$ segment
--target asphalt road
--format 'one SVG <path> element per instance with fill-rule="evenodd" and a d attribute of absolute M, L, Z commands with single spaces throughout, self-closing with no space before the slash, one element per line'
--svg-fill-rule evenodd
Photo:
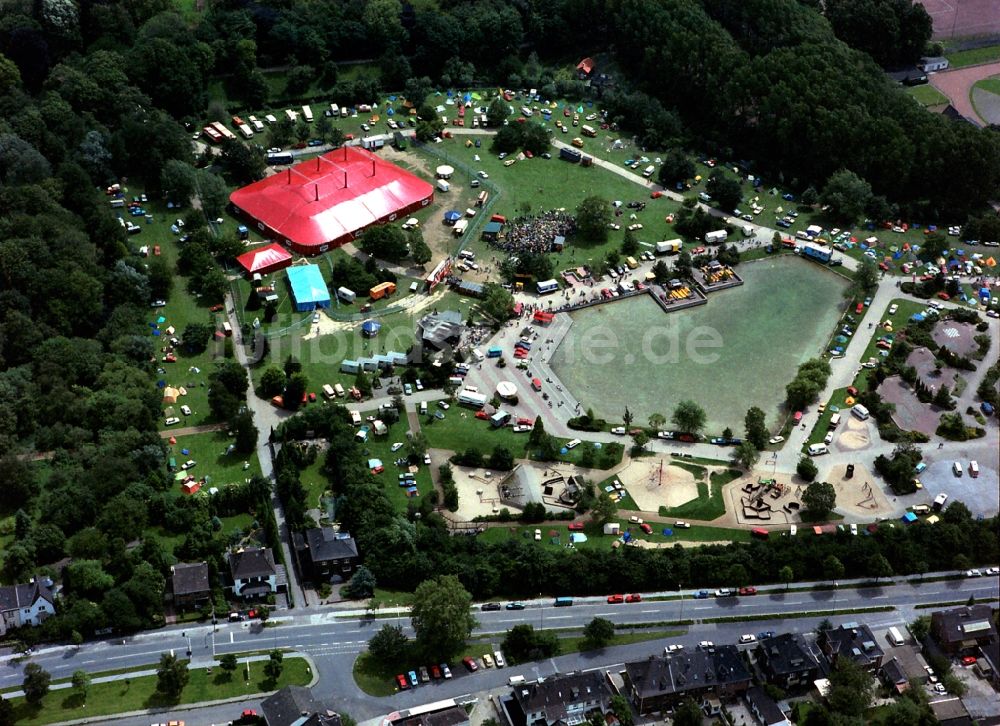
<path fill-rule="evenodd" d="M 172 650 L 182 657 L 190 647 L 193 666 L 210 665 L 213 654 L 286 647 L 310 655 L 320 670 L 315 695 L 363 720 L 396 708 L 500 685 L 515 669 L 482 672 L 472 676 L 456 663 L 454 680 L 422 687 L 396 695 L 391 702 L 365 695 L 355 684 L 350 672 L 356 655 L 363 650 L 369 638 L 386 622 L 397 622 L 409 631 L 407 615 L 382 612 L 379 618 L 366 618 L 362 611 L 326 610 L 275 618 L 276 626 L 264 628 L 244 622 L 167 628 L 126 638 L 87 643 L 79 647 L 61 646 L 41 648 L 30 657 L 57 678 L 68 678 L 78 668 L 94 672 L 154 664 L 162 653 Z M 802 632 L 813 629 L 823 615 L 806 618 L 782 618 L 789 612 L 818 612 L 893 605 L 896 610 L 862 615 L 830 617 L 835 622 L 862 620 L 887 626 L 910 621 L 919 613 L 913 607 L 920 603 L 964 601 L 971 595 L 979 601 L 997 601 L 1000 591 L 996 578 L 964 578 L 937 582 L 901 581 L 875 586 L 841 583 L 838 589 L 786 593 L 783 587 L 765 588 L 753 597 L 694 599 L 688 589 L 685 599 L 651 600 L 633 604 L 609 605 L 604 597 L 578 598 L 572 608 L 553 608 L 551 598 L 527 602 L 525 611 L 476 611 L 479 634 L 492 634 L 495 648 L 506 630 L 521 622 L 548 629 L 580 628 L 593 617 L 601 616 L 618 623 L 653 624 L 682 619 L 695 620 L 684 635 L 669 640 L 691 645 L 703 639 L 734 643 L 741 633 L 769 630 Z M 654 641 L 582 655 L 574 654 L 517 669 L 531 676 L 586 667 L 600 667 L 661 651 L 666 641 Z M 20 686 L 24 662 L 9 655 L 0 656 L 0 688 Z M 209 707 L 188 723 L 208 723 L 234 717 L 236 706 Z M 707 623 L 703 620 L 735 615 L 760 618 L 748 623 Z M 147 716 L 134 720 L 120 720 L 120 724 L 149 723 Z"/>

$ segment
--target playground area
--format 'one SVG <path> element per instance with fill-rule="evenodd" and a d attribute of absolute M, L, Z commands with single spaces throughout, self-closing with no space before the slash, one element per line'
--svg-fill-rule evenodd
<path fill-rule="evenodd" d="M 891 518 L 895 516 L 897 507 L 893 505 L 878 483 L 875 477 L 863 463 L 855 463 L 853 477 L 848 479 L 846 475 L 847 464 L 834 465 L 824 479 L 834 486 L 836 493 L 836 510 L 850 519 L 874 520 L 880 518 Z"/>
<path fill-rule="evenodd" d="M 769 425 L 778 420 L 786 383 L 793 378 L 797 365 L 820 353 L 839 314 L 845 279 L 817 266 L 790 256 L 762 260 L 738 267 L 746 284 L 714 294 L 706 305 L 667 316 L 648 295 L 571 313 L 575 323 L 551 358 L 552 368 L 581 404 L 607 419 L 618 419 L 626 403 L 639 421 L 654 413 L 669 415 L 669 404 L 697 393 L 697 400 L 707 413 L 706 431 L 719 432 L 726 426 L 742 428 L 744 414 L 749 406 L 758 406 L 767 413 Z"/>
<path fill-rule="evenodd" d="M 691 471 L 675 466 L 670 466 L 670 458 L 657 456 L 631 459 L 627 465 L 618 472 L 617 478 L 624 486 L 641 511 L 656 512 L 662 507 L 676 507 L 699 497 L 697 479 Z"/>
<path fill-rule="evenodd" d="M 593 479 L 593 471 L 567 464 L 521 461 L 509 472 L 452 465 L 453 475 L 459 494 L 459 508 L 455 514 L 456 518 L 469 521 L 478 516 L 497 515 L 503 507 L 509 509 L 515 516 L 527 502 L 542 502 L 553 513 L 573 508 L 575 491 L 584 478 Z"/>

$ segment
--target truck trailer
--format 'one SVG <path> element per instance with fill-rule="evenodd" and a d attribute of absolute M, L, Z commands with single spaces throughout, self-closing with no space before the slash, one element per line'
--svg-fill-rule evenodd
<path fill-rule="evenodd" d="M 682 248 L 682 239 L 676 239 L 656 242 L 655 251 L 656 255 L 669 254 L 676 254 L 680 252 Z"/>
<path fill-rule="evenodd" d="M 829 263 L 833 254 L 833 250 L 829 247 L 811 241 L 805 243 L 801 246 L 802 254 L 819 262 L 824 263 Z"/>
<path fill-rule="evenodd" d="M 728 233 L 726 230 L 722 229 L 709 232 L 705 234 L 704 241 L 708 244 L 719 244 L 723 242 L 727 239 Z"/>
<path fill-rule="evenodd" d="M 560 158 L 568 161 L 572 163 L 578 163 L 581 161 L 582 155 L 579 151 L 569 148 L 560 148 Z"/>

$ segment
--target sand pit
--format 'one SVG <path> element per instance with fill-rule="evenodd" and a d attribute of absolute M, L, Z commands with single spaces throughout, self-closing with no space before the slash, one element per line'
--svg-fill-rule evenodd
<path fill-rule="evenodd" d="M 839 434 L 835 436 L 834 443 L 837 449 L 843 450 L 854 451 L 861 450 L 867 448 L 871 445 L 871 438 L 869 430 L 869 424 L 859 420 L 855 417 L 845 412 L 846 418 L 845 428 Z"/>
<path fill-rule="evenodd" d="M 694 475 L 684 469 L 670 465 L 670 459 L 661 457 L 645 457 L 638 459 L 634 459 L 624 468 L 618 472 L 618 477 L 641 511 L 657 512 L 660 506 L 675 507 L 698 497 L 696 482 Z"/>
<path fill-rule="evenodd" d="M 846 465 L 835 465 L 826 473 L 825 480 L 832 484 L 836 491 L 836 510 L 848 517 L 870 520 L 895 516 L 895 509 L 876 479 L 864 465 L 856 463 L 853 479 L 845 479 Z"/>

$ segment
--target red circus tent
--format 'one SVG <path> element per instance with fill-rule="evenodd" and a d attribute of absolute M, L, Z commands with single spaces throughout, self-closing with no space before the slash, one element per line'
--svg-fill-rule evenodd
<path fill-rule="evenodd" d="M 263 275 L 272 273 L 291 265 L 292 255 L 278 243 L 273 243 L 263 247 L 257 248 L 239 256 L 236 261 L 251 275 L 258 273 Z"/>
<path fill-rule="evenodd" d="M 392 221 L 427 205 L 433 200 L 434 186 L 394 164 L 358 147 L 343 147 L 298 164 L 233 192 L 230 197 L 233 206 L 254 228 L 271 237 L 287 243 L 292 250 L 301 254 L 316 255 L 354 240 L 368 226 Z"/>

